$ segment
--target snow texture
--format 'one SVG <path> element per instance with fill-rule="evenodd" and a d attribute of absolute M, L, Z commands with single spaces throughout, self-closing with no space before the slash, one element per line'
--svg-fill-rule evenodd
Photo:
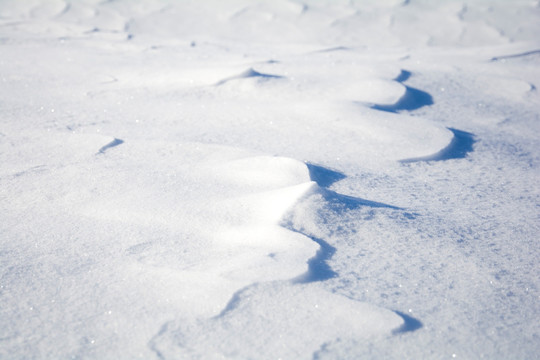
<path fill-rule="evenodd" d="M 0 359 L 356 359 L 536 358 L 540 352 L 540 252 L 540 96 L 540 1 L 527 0 L 365 0 L 361 1 L 329 0 L 146 0 L 0 0 Z"/>

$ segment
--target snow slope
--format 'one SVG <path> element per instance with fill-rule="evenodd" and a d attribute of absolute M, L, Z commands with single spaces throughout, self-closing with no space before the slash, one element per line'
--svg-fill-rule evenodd
<path fill-rule="evenodd" d="M 0 358 L 182 359 L 187 358 L 271 359 L 404 358 L 535 358 L 539 351 L 539 302 L 540 114 L 540 1 L 469 0 L 258 1 L 0 0 Z"/>

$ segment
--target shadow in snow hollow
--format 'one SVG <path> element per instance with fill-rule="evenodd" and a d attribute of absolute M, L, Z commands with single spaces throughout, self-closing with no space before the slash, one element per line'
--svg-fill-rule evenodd
<path fill-rule="evenodd" d="M 97 154 L 103 154 L 109 149 L 115 147 L 124 143 L 124 141 L 120 139 L 116 138 L 114 138 L 114 140 L 109 143 L 105 145 L 99 149 Z"/>
<path fill-rule="evenodd" d="M 448 128 L 454 135 L 449 145 L 438 152 L 429 156 L 409 159 L 400 160 L 401 163 L 406 163 L 424 161 L 441 161 L 453 159 L 462 159 L 466 157 L 468 153 L 472 152 L 474 143 L 476 142 L 474 134 L 452 128 Z"/>
<path fill-rule="evenodd" d="M 396 103 L 388 105 L 382 105 L 376 104 L 371 106 L 372 109 L 395 113 L 402 111 L 412 111 L 427 106 L 433 105 L 433 98 L 429 93 L 406 85 L 404 85 L 406 89 L 405 93 Z M 401 70 L 400 74 L 393 80 L 402 84 L 412 76 L 411 72 L 405 70 Z"/>
<path fill-rule="evenodd" d="M 327 263 L 336 251 L 336 248 L 330 245 L 323 240 L 313 237 L 309 237 L 321 247 L 316 253 L 314 257 L 308 260 L 308 271 L 304 274 L 294 279 L 293 278 L 293 283 L 308 283 L 328 280 L 337 276 L 338 274 L 334 271 L 331 268 Z"/>
<path fill-rule="evenodd" d="M 393 331 L 393 334 L 400 334 L 402 333 L 415 331 L 419 329 L 423 326 L 422 322 L 404 313 L 398 311 L 394 311 L 396 314 L 400 316 L 404 320 L 404 324 L 398 328 Z"/>
<path fill-rule="evenodd" d="M 308 163 L 306 163 L 307 168 L 308 166 L 309 173 L 311 180 L 316 182 L 320 187 L 326 188 L 330 186 L 334 183 L 343 179 L 347 176 L 340 172 L 328 169 L 324 167 Z"/>

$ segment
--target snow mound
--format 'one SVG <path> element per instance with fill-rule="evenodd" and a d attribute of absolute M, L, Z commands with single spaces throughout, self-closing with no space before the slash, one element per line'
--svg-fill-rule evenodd
<path fill-rule="evenodd" d="M 370 339 L 388 335 L 403 324 L 403 319 L 394 312 L 356 301 L 337 295 L 329 295 L 325 292 L 309 286 L 284 286 L 280 284 L 269 283 L 254 285 L 240 291 L 235 295 L 223 312 L 216 316 L 205 320 L 194 322 L 178 320 L 169 322 L 163 325 L 160 331 L 150 342 L 152 349 L 162 358 L 259 358 L 263 359 L 280 358 L 311 359 L 325 341 L 343 338 Z M 294 342 L 286 341 L 294 337 Z"/>

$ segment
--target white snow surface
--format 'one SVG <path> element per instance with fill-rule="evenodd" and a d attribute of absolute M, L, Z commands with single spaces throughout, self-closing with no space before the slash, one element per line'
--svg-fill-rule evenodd
<path fill-rule="evenodd" d="M 0 0 L 0 359 L 365 359 L 534 359 L 540 352 L 540 137 L 540 1 L 524 0 L 334 0 L 144 0 Z"/>

